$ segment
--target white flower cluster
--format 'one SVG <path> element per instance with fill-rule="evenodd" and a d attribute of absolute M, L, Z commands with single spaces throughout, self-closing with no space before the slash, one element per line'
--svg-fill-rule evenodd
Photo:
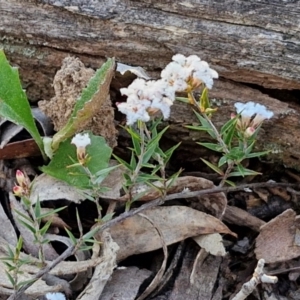
<path fill-rule="evenodd" d="M 147 81 L 139 78 L 133 81 L 129 87 L 120 89 L 121 94 L 127 96 L 127 102 L 121 103 L 117 103 L 118 110 L 127 115 L 127 125 L 132 125 L 138 120 L 146 122 L 150 120 L 150 114 L 160 110 L 166 120 L 170 114 L 170 108 L 175 100 L 175 93 L 178 92 L 189 91 L 193 90 L 201 85 L 201 83 L 205 84 L 207 88 L 211 88 L 213 84 L 213 78 L 218 78 L 218 73 L 214 70 L 209 68 L 209 66 L 206 61 L 201 61 L 199 57 L 195 55 L 187 57 L 178 53 L 177 55 L 173 56 L 173 62 L 169 63 L 161 73 L 161 79 L 154 81 Z"/>
<path fill-rule="evenodd" d="M 211 89 L 213 84 L 213 79 L 218 78 L 218 74 L 215 70 L 211 69 L 206 61 L 202 61 L 197 55 L 193 55 L 186 57 L 181 54 L 177 54 L 172 57 L 173 62 L 169 63 L 166 67 L 161 73 L 161 77 L 171 85 L 177 92 L 181 92 L 186 90 L 190 84 L 197 88 L 203 82 L 207 88 Z"/>
<path fill-rule="evenodd" d="M 157 110 L 161 110 L 164 118 L 168 118 L 170 114 L 170 107 L 173 103 L 175 99 L 175 91 L 162 80 L 154 81 L 146 81 L 143 79 L 138 78 L 133 81 L 131 85 L 127 88 L 123 88 L 120 90 L 123 95 L 127 95 L 127 102 L 117 104 L 118 110 L 127 115 L 127 124 L 130 125 L 134 124 L 138 120 L 146 122 L 150 120 L 149 112 L 156 112 Z"/>
<path fill-rule="evenodd" d="M 251 102 L 243 103 L 238 102 L 233 106 L 235 106 L 237 113 L 241 115 L 241 119 L 239 120 L 238 127 L 242 130 L 244 130 L 247 136 L 251 136 L 259 125 L 261 125 L 264 120 L 272 118 L 274 114 L 273 112 L 269 110 L 263 105 L 250 101 Z"/>

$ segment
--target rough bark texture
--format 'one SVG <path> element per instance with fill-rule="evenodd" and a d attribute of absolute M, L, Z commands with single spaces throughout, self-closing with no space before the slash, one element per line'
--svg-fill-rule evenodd
<path fill-rule="evenodd" d="M 0 43 L 12 63 L 19 66 L 25 87 L 31 100 L 50 99 L 54 94 L 51 85 L 55 73 L 60 67 L 63 58 L 70 54 L 78 57 L 89 67 L 98 68 L 106 57 L 114 56 L 118 61 L 129 64 L 143 66 L 155 75 L 170 59 L 174 53 L 197 54 L 219 72 L 221 78 L 211 92 L 211 96 L 221 108 L 221 113 L 216 116 L 218 124 L 222 122 L 229 116 L 234 101 L 254 100 L 266 105 L 275 112 L 275 118 L 265 126 L 260 145 L 261 149 L 272 149 L 276 157 L 283 161 L 286 166 L 300 168 L 300 139 L 299 108 L 293 98 L 274 95 L 284 101 L 279 101 L 240 83 L 247 83 L 270 89 L 300 90 L 300 62 L 298 56 L 300 46 L 299 19 L 300 3 L 296 1 L 283 1 L 275 0 L 266 2 L 260 0 L 238 1 L 189 0 L 177 1 L 142 0 L 138 1 L 118 0 L 35 0 L 0 0 Z M 171 140 L 184 140 L 189 147 L 198 138 L 197 133 L 187 131 L 182 125 L 191 122 L 193 116 L 190 110 L 180 105 L 180 109 L 176 105 L 171 120 L 171 129 L 168 136 Z M 199 152 L 195 147 L 196 156 Z"/>

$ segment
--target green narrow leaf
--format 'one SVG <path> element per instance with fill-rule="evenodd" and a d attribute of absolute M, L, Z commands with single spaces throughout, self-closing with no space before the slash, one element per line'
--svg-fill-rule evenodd
<path fill-rule="evenodd" d="M 131 136 L 132 141 L 134 148 L 135 153 L 138 157 L 141 153 L 141 147 L 140 149 L 141 138 L 138 133 L 133 130 L 132 127 L 127 127 L 126 129 L 127 131 Z"/>
<path fill-rule="evenodd" d="M 11 67 L 8 62 L 5 55 L 3 50 L 0 50 L 0 115 L 4 117 L 10 121 L 14 123 L 24 127 L 26 129 L 36 142 L 41 151 L 42 154 L 45 160 L 46 159 L 46 155 L 44 151 L 43 142 L 41 137 L 36 126 L 34 119 L 32 115 L 30 106 L 25 93 L 21 85 L 17 68 Z"/>
<path fill-rule="evenodd" d="M 229 180 L 225 180 L 225 184 L 226 183 L 231 186 L 234 187 L 237 185 L 233 182 Z"/>
<path fill-rule="evenodd" d="M 166 151 L 165 152 L 166 159 L 165 157 L 164 162 L 166 165 L 172 156 L 174 152 L 181 144 L 181 142 L 179 142 L 179 143 L 170 148 Z"/>
<path fill-rule="evenodd" d="M 195 110 L 194 112 L 196 115 L 199 121 L 205 129 L 209 135 L 215 139 L 216 139 L 216 135 L 211 126 L 209 122 L 197 112 Z"/>
<path fill-rule="evenodd" d="M 113 217 L 115 213 L 114 212 L 112 213 L 106 214 L 101 220 L 103 223 L 111 220 Z"/>
<path fill-rule="evenodd" d="M 33 220 L 29 217 L 17 210 L 14 210 L 17 214 L 32 224 L 33 224 Z"/>
<path fill-rule="evenodd" d="M 235 128 L 237 121 L 238 120 L 236 116 L 235 118 L 231 119 L 224 124 L 221 129 L 220 132 L 221 135 L 228 131 L 228 130 L 232 130 L 230 129 Z"/>
<path fill-rule="evenodd" d="M 15 285 L 15 281 L 13 277 L 12 277 L 8 271 L 5 271 L 6 274 L 9 280 L 13 287 Z"/>
<path fill-rule="evenodd" d="M 109 92 L 110 83 L 114 73 L 115 67 L 115 59 L 108 59 L 106 63 L 102 65 L 102 67 L 96 71 L 95 75 L 90 79 L 86 88 L 82 92 L 81 96 L 76 102 L 75 106 L 67 124 L 58 132 L 53 136 L 52 148 L 55 152 L 58 148 L 60 143 L 75 134 L 78 129 L 83 127 L 94 115 L 98 111 L 105 101 Z"/>
<path fill-rule="evenodd" d="M 223 134 L 223 139 L 225 143 L 228 147 L 229 148 L 231 148 L 231 143 L 234 136 L 236 130 L 235 126 L 237 121 L 236 120 L 234 121 L 232 126 L 229 126 L 228 130 L 226 130 Z"/>
<path fill-rule="evenodd" d="M 267 154 L 271 152 L 269 151 L 264 151 L 260 152 L 252 153 L 246 155 L 246 156 L 244 157 L 249 158 L 259 157 Z"/>
<path fill-rule="evenodd" d="M 177 100 L 184 103 L 188 103 L 189 105 L 190 102 L 188 98 L 184 97 L 176 97 L 176 101 Z"/>
<path fill-rule="evenodd" d="M 82 239 L 85 241 L 90 239 L 99 231 L 99 227 L 95 226 L 95 227 L 85 234 Z"/>
<path fill-rule="evenodd" d="M 19 254 L 23 246 L 23 240 L 22 236 L 20 236 L 17 243 L 16 248 L 16 252 L 17 250 Z"/>
<path fill-rule="evenodd" d="M 38 219 L 40 217 L 41 213 L 41 208 L 39 199 L 38 197 L 34 208 L 35 217 Z"/>
<path fill-rule="evenodd" d="M 81 237 L 83 234 L 83 228 L 81 220 L 79 214 L 77 207 L 76 209 L 76 215 L 77 223 L 80 235 Z"/>
<path fill-rule="evenodd" d="M 211 143 L 207 143 L 197 142 L 197 144 L 198 144 L 214 151 L 219 152 L 223 152 L 222 149 L 222 147 L 220 145 Z"/>
<path fill-rule="evenodd" d="M 68 230 L 65 226 L 65 229 L 67 233 L 73 244 L 74 245 L 78 244 L 77 243 L 77 240 L 70 230 Z"/>
<path fill-rule="evenodd" d="M 36 219 L 41 219 L 54 215 L 59 212 L 68 207 L 66 206 L 62 207 L 59 208 L 55 209 L 54 209 L 48 212 L 42 214 Z"/>
<path fill-rule="evenodd" d="M 133 170 L 130 164 L 129 164 L 125 161 L 114 154 L 111 155 L 118 161 L 118 162 L 129 170 L 132 171 L 134 171 L 134 168 Z"/>
<path fill-rule="evenodd" d="M 227 157 L 226 156 L 222 156 L 219 161 L 218 163 L 218 167 L 220 167 L 224 165 L 226 162 L 227 164 Z"/>
<path fill-rule="evenodd" d="M 217 173 L 222 176 L 224 176 L 224 172 L 219 168 L 206 160 L 202 158 L 200 158 L 204 163 Z"/>
<path fill-rule="evenodd" d="M 32 226 L 24 221 L 20 219 L 19 220 L 20 224 L 21 223 L 34 234 L 36 233 L 36 229 Z"/>
<path fill-rule="evenodd" d="M 252 176 L 261 175 L 262 173 L 257 172 L 243 167 L 243 166 L 239 164 L 234 169 L 234 171 L 230 173 L 228 177 L 240 176 L 244 177 L 245 176 Z"/>
<path fill-rule="evenodd" d="M 39 231 L 42 236 L 44 236 L 48 230 L 52 222 L 51 220 L 48 220 L 46 223 Z"/>

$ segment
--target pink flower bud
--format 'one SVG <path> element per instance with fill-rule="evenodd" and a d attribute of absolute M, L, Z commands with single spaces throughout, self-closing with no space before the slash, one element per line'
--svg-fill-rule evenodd
<path fill-rule="evenodd" d="M 244 135 L 247 139 L 248 138 L 251 137 L 254 133 L 255 132 L 255 128 L 253 127 L 249 127 L 245 130 Z"/>
<path fill-rule="evenodd" d="M 16 196 L 21 197 L 24 195 L 24 191 L 22 187 L 17 185 L 16 184 L 13 188 L 13 192 Z"/>
<path fill-rule="evenodd" d="M 17 170 L 16 173 L 16 179 L 19 185 L 22 186 L 25 182 L 26 181 L 25 176 L 23 172 L 19 170 Z"/>

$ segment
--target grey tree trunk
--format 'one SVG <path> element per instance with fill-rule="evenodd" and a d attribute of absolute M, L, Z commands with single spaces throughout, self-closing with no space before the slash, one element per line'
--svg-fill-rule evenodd
<path fill-rule="evenodd" d="M 279 97 L 277 90 L 300 90 L 300 61 L 298 57 L 300 50 L 300 3 L 296 1 L 283 1 L 275 0 L 266 2 L 259 0 L 240 1 L 228 0 L 220 1 L 206 0 L 142 0 L 138 1 L 114 0 L 38 0 L 34 1 L 14 0 L 0 0 L 0 43 L 12 63 L 19 66 L 24 85 L 31 100 L 50 99 L 53 95 L 51 84 L 56 70 L 60 68 L 62 59 L 68 55 L 76 55 L 87 65 L 97 69 L 106 58 L 113 56 L 120 62 L 144 67 L 154 76 L 169 62 L 173 54 L 178 53 L 186 55 L 197 54 L 219 72 L 221 79 L 217 81 L 210 94 L 220 111 L 215 117 L 218 124 L 229 118 L 234 102 L 252 100 L 262 103 L 275 112 L 275 117 L 264 126 L 259 145 L 260 150 L 273 149 L 273 159 L 277 159 L 289 167 L 300 168 L 300 135 L 299 108 L 295 91 L 286 93 Z M 194 145 L 194 140 L 200 138 L 197 133 L 188 131 L 182 126 L 193 121 L 193 113 L 185 106 L 179 104 L 174 107 L 168 137 L 172 140 L 184 140 L 186 146 Z M 196 147 L 195 156 L 199 155 Z"/>

